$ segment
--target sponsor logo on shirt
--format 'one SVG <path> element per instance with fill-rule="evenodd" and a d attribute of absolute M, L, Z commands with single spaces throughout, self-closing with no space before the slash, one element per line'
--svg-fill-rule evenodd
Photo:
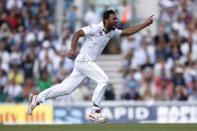
<path fill-rule="evenodd" d="M 103 33 L 101 32 L 100 31 L 99 36 L 103 36 Z"/>

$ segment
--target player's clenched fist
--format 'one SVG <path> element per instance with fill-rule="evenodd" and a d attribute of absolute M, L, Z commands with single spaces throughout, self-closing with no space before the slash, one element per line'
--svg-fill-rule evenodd
<path fill-rule="evenodd" d="M 76 58 L 76 57 L 78 53 L 76 50 L 72 49 L 70 49 L 67 54 L 67 57 L 70 59 L 72 59 Z"/>
<path fill-rule="evenodd" d="M 153 19 L 154 15 L 151 15 L 147 20 L 146 18 L 145 24 L 146 22 L 146 26 L 148 26 L 152 24 L 153 23 Z"/>

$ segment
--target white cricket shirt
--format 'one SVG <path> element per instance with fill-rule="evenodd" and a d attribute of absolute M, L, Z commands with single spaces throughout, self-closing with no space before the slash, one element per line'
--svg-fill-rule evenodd
<path fill-rule="evenodd" d="M 115 29 L 116 30 L 112 30 L 106 34 L 104 31 L 104 27 L 103 22 L 98 23 L 100 24 L 88 26 L 81 28 L 85 34 L 85 41 L 81 49 L 79 54 L 76 59 L 78 61 L 85 61 L 83 60 L 92 61 L 96 61 L 109 41 L 111 38 L 115 37 L 119 37 L 121 33 L 121 30 Z"/>

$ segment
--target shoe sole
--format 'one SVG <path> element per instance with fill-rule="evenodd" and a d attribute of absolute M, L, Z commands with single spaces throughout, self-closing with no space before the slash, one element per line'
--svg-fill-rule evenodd
<path fill-rule="evenodd" d="M 89 115 L 88 118 L 88 119 L 94 121 L 98 123 L 107 123 L 107 120 L 101 121 L 98 120 L 93 117 L 93 116 Z"/>
<path fill-rule="evenodd" d="M 31 104 L 33 98 L 33 94 L 32 93 L 29 95 L 28 108 L 27 115 L 32 115 L 32 111 L 29 111 L 33 109 L 30 107 L 30 103 Z"/>

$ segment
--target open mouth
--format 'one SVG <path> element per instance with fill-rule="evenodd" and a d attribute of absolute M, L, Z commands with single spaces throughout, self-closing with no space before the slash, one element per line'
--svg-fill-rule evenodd
<path fill-rule="evenodd" d="M 117 23 L 118 22 L 114 23 L 114 26 L 117 27 Z"/>

